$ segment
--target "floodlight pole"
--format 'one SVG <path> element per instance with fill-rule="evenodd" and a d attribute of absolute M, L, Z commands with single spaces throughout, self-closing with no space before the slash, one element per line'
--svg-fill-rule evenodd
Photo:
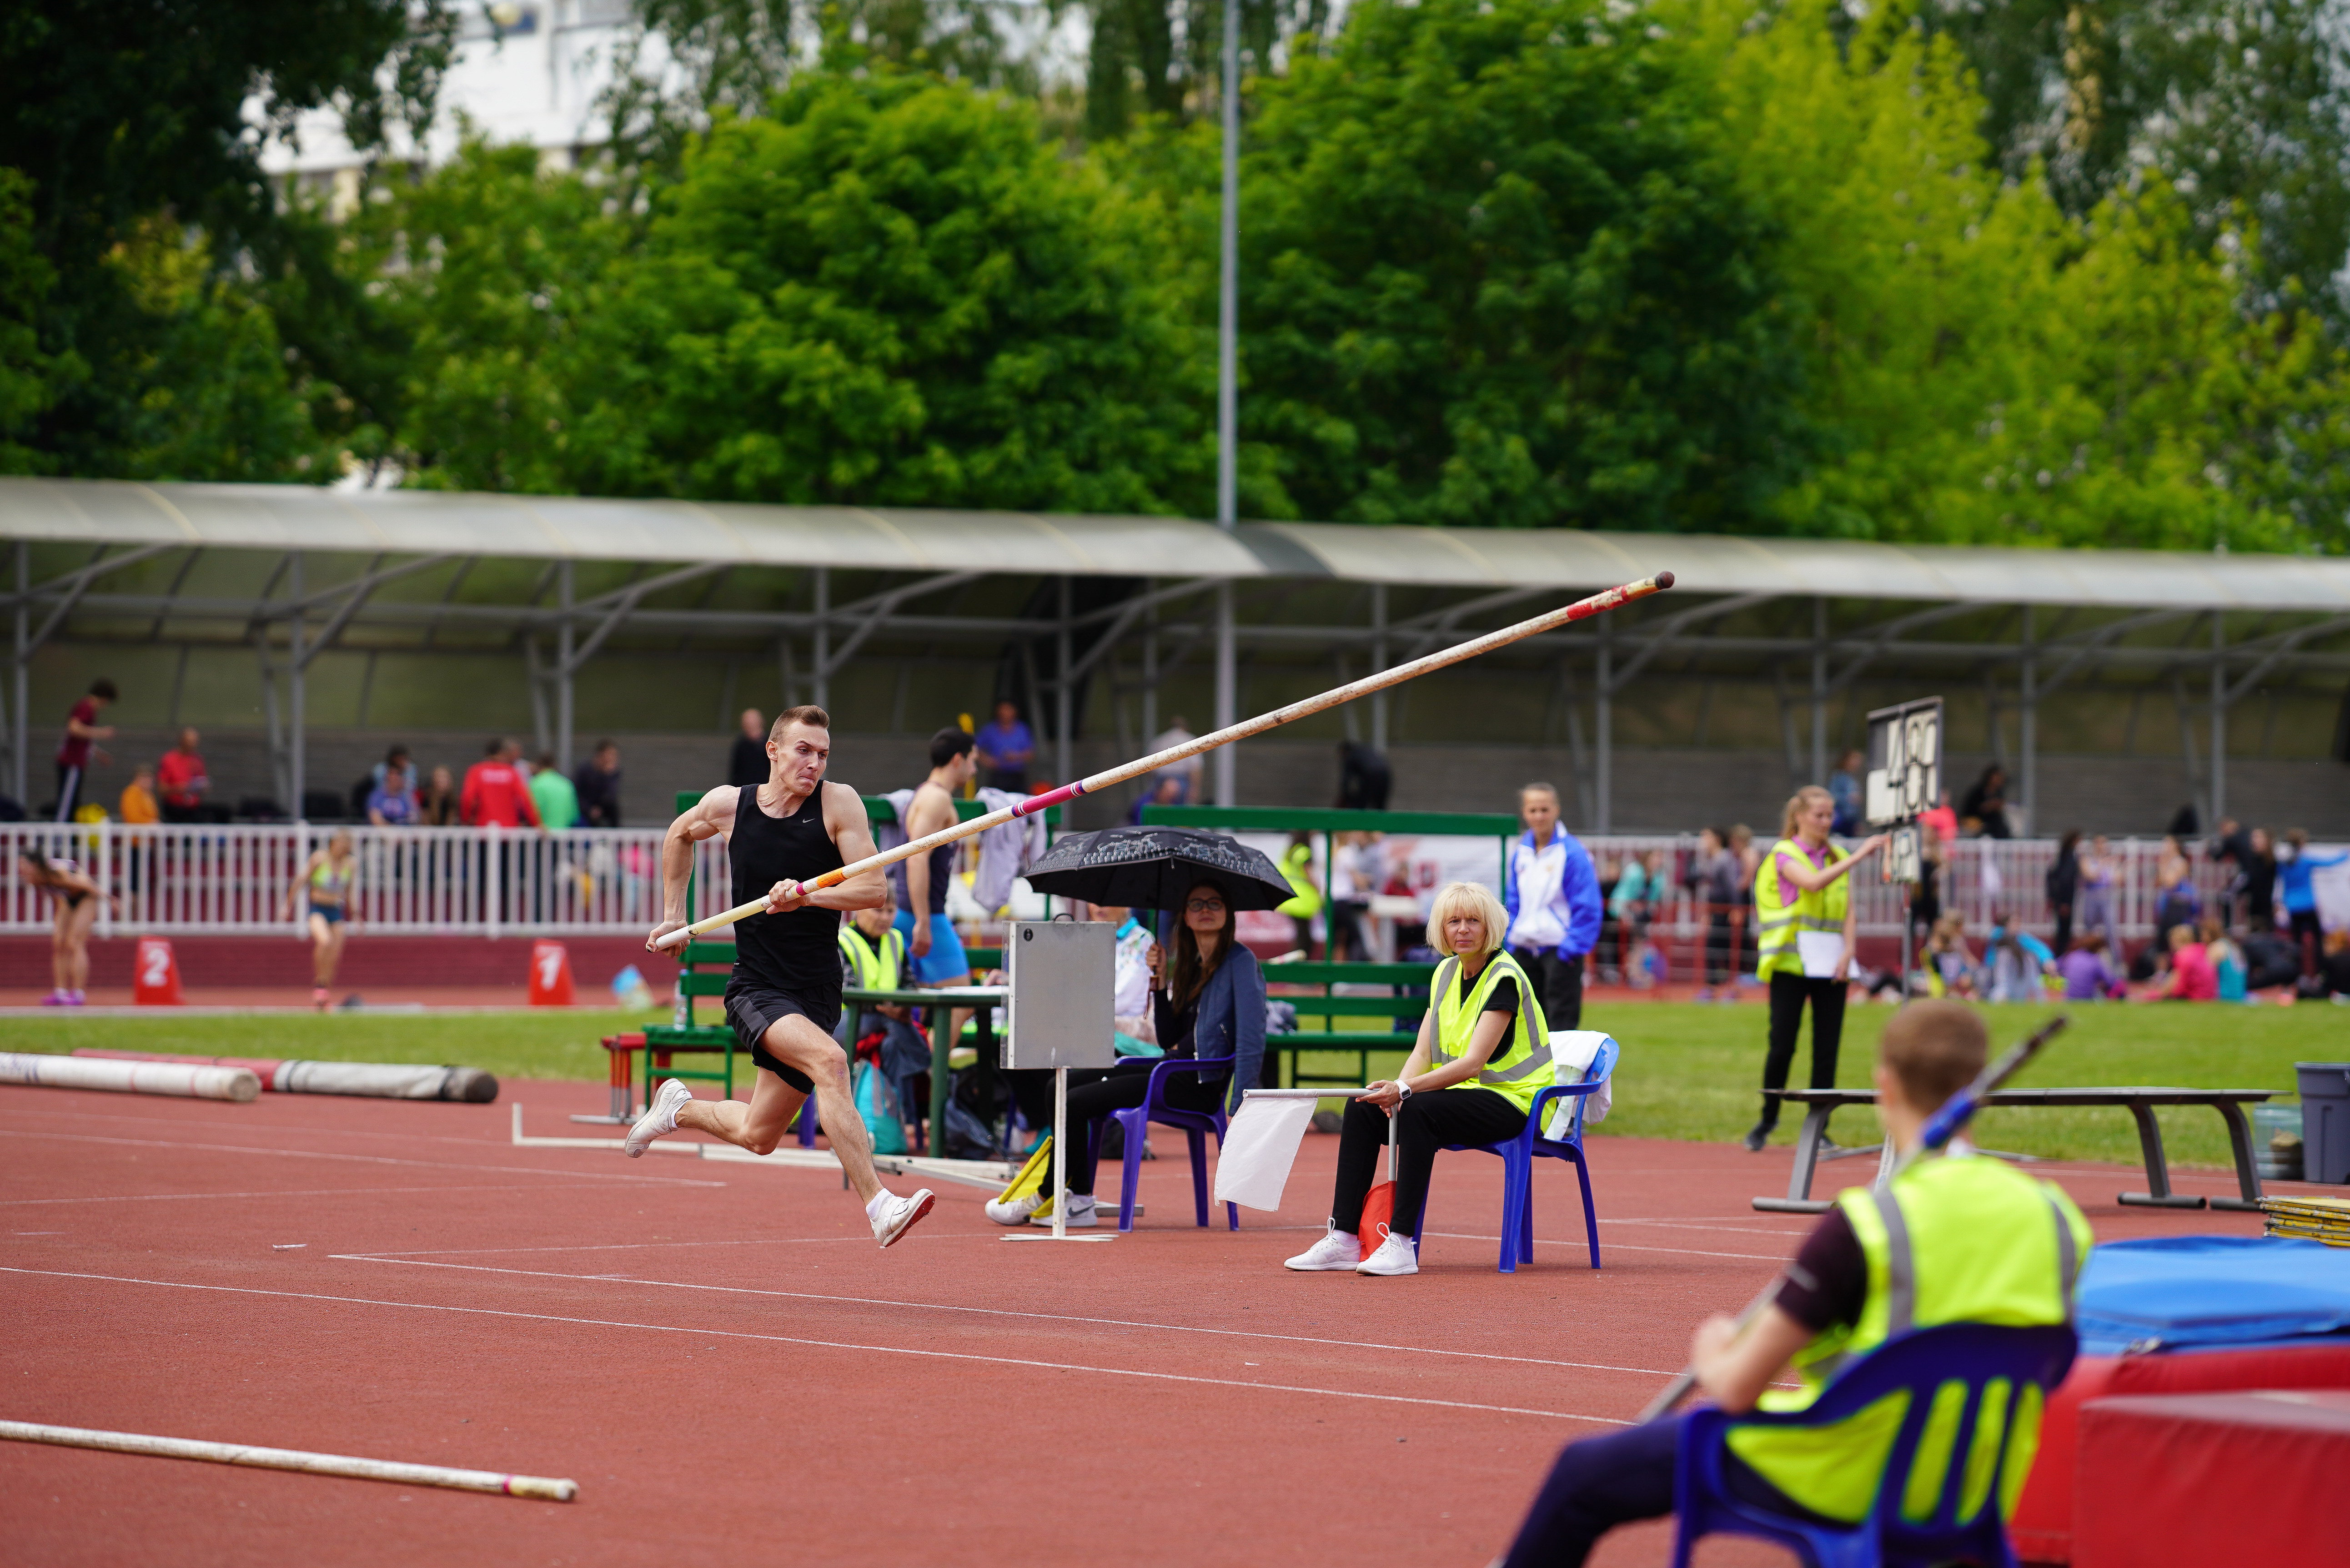
<path fill-rule="evenodd" d="M 1240 0 L 1224 0 L 1223 27 L 1222 197 L 1220 233 L 1221 265 L 1219 339 L 1217 524 L 1228 531 L 1236 524 L 1237 392 L 1236 379 Z M 1237 722 L 1237 680 L 1232 586 L 1228 578 L 1216 586 L 1215 729 L 1223 730 Z M 1227 807 L 1237 805 L 1234 747 L 1220 748 L 1214 762 L 1217 805 Z"/>

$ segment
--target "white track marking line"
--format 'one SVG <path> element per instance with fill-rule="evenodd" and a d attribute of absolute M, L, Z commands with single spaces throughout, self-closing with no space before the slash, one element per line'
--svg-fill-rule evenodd
<path fill-rule="evenodd" d="M 1576 1413 L 1432 1398 L 1275 1384 L 949 1351 L 848 1343 L 661 1324 L 595 1319 L 556 1314 L 146 1279 L 83 1272 L 0 1266 L 0 1272 L 383 1307 L 799 1345 L 812 1347 L 1176 1383 L 1506 1414 L 1625 1427 L 1631 1421 Z"/>
<path fill-rule="evenodd" d="M 1694 1249 L 1657 1247 L 1611 1241 L 1606 1244 L 1608 1251 L 1629 1251 L 1660 1252 L 1681 1256 L 1740 1259 L 1783 1263 L 1787 1260 L 1785 1254 L 1753 1254 L 1705 1251 Z M 1468 1240 L 1498 1244 L 1501 1239 L 1496 1235 L 1423 1231 L 1423 1237 Z M 1586 1249 L 1588 1243 L 1582 1240 L 1554 1240 L 1537 1237 L 1535 1244 Z"/>
<path fill-rule="evenodd" d="M 870 1242 L 870 1236 L 849 1235 L 836 1237 L 789 1237 L 629 1243 L 588 1243 L 562 1246 L 377 1251 L 338 1256 L 365 1261 L 390 1261 L 447 1256 L 483 1255 L 523 1255 L 538 1253 L 713 1247 L 761 1246 L 857 1241 Z M 924 1232 L 927 1240 L 934 1232 Z"/>
<path fill-rule="evenodd" d="M 273 1157 L 390 1165 L 446 1170 L 477 1170 L 557 1179 L 566 1178 L 691 1187 L 723 1187 L 725 1182 L 643 1176 L 634 1174 L 431 1161 L 338 1152 L 273 1148 L 185 1141 L 119 1137 L 96 1135 L 0 1128 L 0 1137 L 43 1138 L 120 1146 L 199 1150 Z"/>
<path fill-rule="evenodd" d="M 619 1282 L 656 1288 L 782 1298 L 855 1305 L 868 1305 L 1155 1330 L 1424 1355 L 1441 1355 L 1538 1366 L 1670 1376 L 1656 1369 L 1362 1342 L 1265 1332 L 1102 1318 L 1066 1313 L 1044 1313 L 947 1303 L 656 1280 L 628 1274 L 584 1274 L 429 1262 L 411 1256 L 354 1253 L 330 1255 L 332 1260 L 400 1263 L 411 1266 L 568 1281 Z"/>
<path fill-rule="evenodd" d="M 467 1184 L 445 1186 L 212 1192 L 161 1193 L 88 1197 L 0 1199 L 0 1207 L 232 1199 L 334 1197 L 389 1194 L 419 1194 L 525 1190 L 545 1192 L 565 1189 L 541 1182 L 523 1184 Z M 608 1190 L 578 1182 L 573 1189 Z"/>
<path fill-rule="evenodd" d="M 1610 1225 L 1624 1225 L 1674 1229 L 1714 1231 L 1751 1236 L 1769 1236 L 1802 1240 L 1809 1233 L 1804 1231 L 1774 1230 L 1762 1227 L 1694 1220 L 1638 1219 L 1617 1219 L 1602 1217 L 1599 1223 Z"/>

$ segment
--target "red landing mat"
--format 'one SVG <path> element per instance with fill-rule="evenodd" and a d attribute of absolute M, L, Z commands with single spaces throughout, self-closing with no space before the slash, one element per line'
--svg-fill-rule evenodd
<path fill-rule="evenodd" d="M 2091 1402 L 2080 1411 L 2074 1563 L 2080 1568 L 2164 1568 L 2225 1563 L 2291 1563 L 2302 1568 L 2343 1568 L 2350 1563 L 2350 1534 L 2342 1519 L 2343 1478 L 2350 1475 L 2350 1391 L 2316 1390 L 2116 1397 Z"/>

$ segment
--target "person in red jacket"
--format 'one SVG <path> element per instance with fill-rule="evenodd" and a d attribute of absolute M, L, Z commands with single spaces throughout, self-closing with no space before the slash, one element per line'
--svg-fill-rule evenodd
<path fill-rule="evenodd" d="M 467 771 L 460 794 L 460 818 L 465 825 L 478 827 L 493 824 L 510 830 L 527 826 L 545 832 L 525 774 L 516 764 L 520 747 L 503 737 L 487 742 L 484 757 Z M 538 846 L 508 838 L 499 842 L 494 892 L 488 844 L 480 846 L 480 881 L 486 916 L 494 904 L 498 920 L 537 919 L 544 916 L 546 880 L 537 861 Z"/>
<path fill-rule="evenodd" d="M 461 818 L 465 825 L 478 826 L 494 823 L 504 827 L 541 826 L 540 819 L 526 780 L 515 763 L 520 750 L 511 740 L 498 739 L 487 743 L 484 760 L 473 765 L 465 776 L 460 796 Z"/>
<path fill-rule="evenodd" d="M 2168 932 L 2171 953 L 2171 979 L 2163 995 L 2168 1000 L 2217 1001 L 2219 992 L 2216 969 L 2210 959 L 2206 946 L 2196 939 L 2195 929 L 2181 923 Z"/>

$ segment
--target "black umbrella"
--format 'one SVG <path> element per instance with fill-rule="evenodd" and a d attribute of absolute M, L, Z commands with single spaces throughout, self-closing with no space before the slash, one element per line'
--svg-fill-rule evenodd
<path fill-rule="evenodd" d="M 1155 909 L 1178 910 L 1190 888 L 1202 881 L 1222 888 L 1232 909 L 1272 909 L 1297 895 L 1270 857 L 1223 835 L 1175 827 L 1144 826 L 1109 829 L 1062 837 L 1024 876 L 1032 888 L 1044 894 L 1096 903 Z"/>

